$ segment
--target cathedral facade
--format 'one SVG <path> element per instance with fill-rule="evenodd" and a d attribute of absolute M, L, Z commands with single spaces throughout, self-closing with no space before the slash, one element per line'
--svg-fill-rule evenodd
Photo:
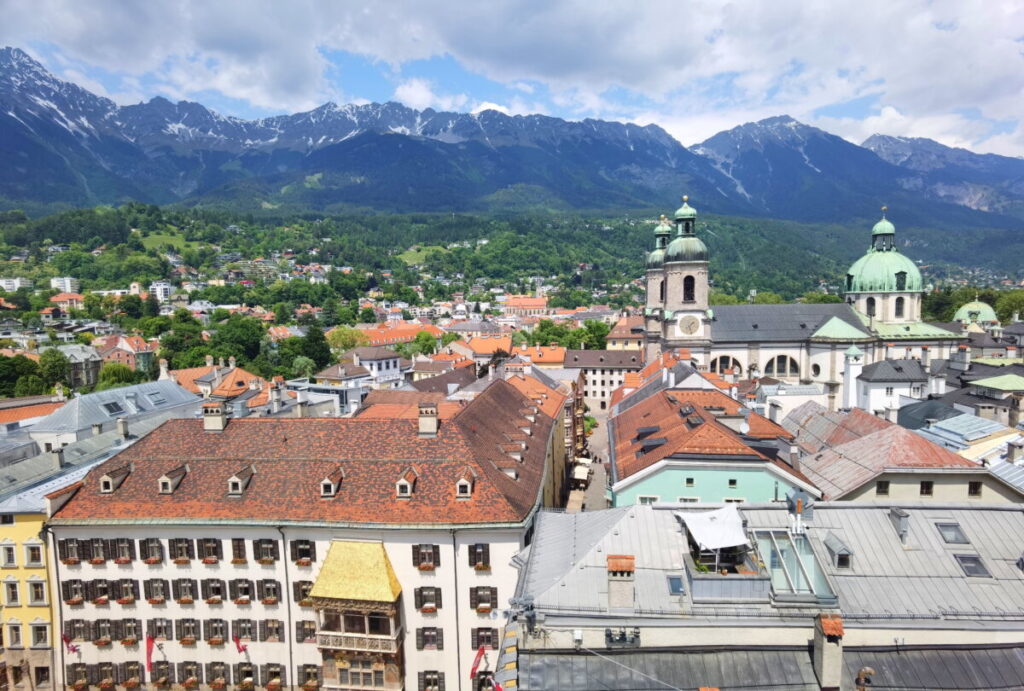
<path fill-rule="evenodd" d="M 897 249 L 894 225 L 884 217 L 872 229 L 870 249 L 850 267 L 844 280 L 845 302 L 832 304 L 734 305 L 709 306 L 710 291 L 707 247 L 696 233 L 697 213 L 685 196 L 672 221 L 663 216 L 655 231 L 655 246 L 647 258 L 644 318 L 648 358 L 666 349 L 687 348 L 703 369 L 718 372 L 730 370 L 745 378 L 770 377 L 789 383 L 818 384 L 827 392 L 831 408 L 843 407 L 843 376 L 848 358 L 857 358 L 860 366 L 884 359 L 918 358 L 925 362 L 949 358 L 964 341 L 964 337 L 920 320 L 924 284 L 918 267 Z"/>

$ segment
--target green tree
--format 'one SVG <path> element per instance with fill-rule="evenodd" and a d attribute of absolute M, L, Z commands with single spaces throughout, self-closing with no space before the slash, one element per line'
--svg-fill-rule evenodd
<path fill-rule="evenodd" d="M 368 338 L 363 330 L 341 326 L 331 330 L 326 337 L 330 346 L 335 349 L 344 352 L 356 347 L 368 345 L 369 341 Z"/>
<path fill-rule="evenodd" d="M 442 346 L 446 346 L 450 344 L 455 341 L 461 340 L 461 335 L 457 333 L 451 332 L 447 332 L 442 336 L 441 343 L 442 341 Z"/>
<path fill-rule="evenodd" d="M 160 313 L 160 305 L 155 292 L 156 291 L 148 291 L 147 297 L 142 306 L 142 316 L 147 317 L 157 317 Z"/>
<path fill-rule="evenodd" d="M 292 376 L 299 377 L 311 378 L 318 368 L 316 363 L 311 358 L 300 355 L 293 360 L 291 370 Z"/>
<path fill-rule="evenodd" d="M 805 304 L 819 304 L 842 303 L 843 299 L 841 296 L 837 295 L 823 293 L 819 291 L 809 291 L 804 293 L 801 299 Z"/>
<path fill-rule="evenodd" d="M 317 367 L 324 367 L 333 360 L 330 346 L 324 336 L 323 330 L 318 325 L 309 325 L 302 345 L 303 354 L 314 362 Z"/>
<path fill-rule="evenodd" d="M 603 321 L 593 320 L 588 320 L 582 329 L 578 330 L 582 332 L 582 342 L 587 349 L 596 350 L 602 350 L 606 348 L 607 344 L 607 337 L 611 327 Z"/>
<path fill-rule="evenodd" d="M 709 305 L 715 306 L 716 305 L 736 305 L 740 304 L 740 300 L 733 295 L 716 291 L 712 291 L 709 296 Z"/>
<path fill-rule="evenodd" d="M 1024 290 L 1014 290 L 1001 293 L 994 306 L 1000 321 L 1005 325 L 1010 323 L 1016 314 L 1019 319 L 1024 313 Z"/>
<path fill-rule="evenodd" d="M 43 380 L 49 387 L 59 382 L 67 384 L 69 380 L 70 368 L 70 362 L 66 355 L 53 347 L 42 352 L 39 359 L 39 365 L 40 375 Z"/>
<path fill-rule="evenodd" d="M 136 319 L 142 316 L 143 310 L 143 304 L 141 298 L 137 295 L 125 295 L 119 300 L 118 305 L 119 309 L 128 317 Z"/>
<path fill-rule="evenodd" d="M 436 340 L 433 335 L 426 331 L 419 331 L 414 339 L 413 346 L 417 352 L 424 355 L 430 355 L 434 353 L 436 349 Z"/>
<path fill-rule="evenodd" d="M 785 302 L 784 298 L 779 294 L 769 291 L 759 291 L 754 298 L 754 304 L 781 304 Z"/>
<path fill-rule="evenodd" d="M 360 311 L 359 316 L 359 323 L 376 323 L 376 314 L 374 310 L 370 307 L 365 307 Z"/>
<path fill-rule="evenodd" d="M 109 362 L 103 365 L 100 369 L 96 391 L 100 391 L 128 385 L 135 383 L 138 379 L 138 374 L 125 364 Z"/>
<path fill-rule="evenodd" d="M 15 384 L 13 395 L 18 397 L 40 395 L 45 394 L 48 389 L 45 382 L 38 376 L 29 374 L 31 375 L 24 375 L 18 378 Z"/>

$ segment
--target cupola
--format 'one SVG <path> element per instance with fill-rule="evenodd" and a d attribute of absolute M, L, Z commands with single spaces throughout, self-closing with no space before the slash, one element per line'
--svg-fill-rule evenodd
<path fill-rule="evenodd" d="M 672 231 L 672 227 L 665 215 L 662 215 L 659 223 L 655 229 L 655 249 L 648 255 L 647 262 L 647 269 L 660 268 L 664 262 L 666 248 Z"/>
<path fill-rule="evenodd" d="M 872 243 L 867 253 L 855 262 L 847 272 L 846 283 L 846 293 L 920 292 L 924 289 L 920 271 L 914 262 L 898 251 L 895 242 L 895 226 L 885 217 L 886 207 L 882 207 L 883 217 L 872 229 Z"/>
<path fill-rule="evenodd" d="M 675 213 L 676 237 L 668 244 L 665 254 L 665 262 L 685 262 L 708 261 L 708 251 L 706 246 L 695 234 L 696 210 L 688 205 L 688 196 L 683 196 L 683 204 Z"/>

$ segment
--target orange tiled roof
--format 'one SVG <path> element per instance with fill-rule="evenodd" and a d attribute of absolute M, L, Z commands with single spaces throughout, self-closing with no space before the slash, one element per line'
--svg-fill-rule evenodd
<path fill-rule="evenodd" d="M 505 307 L 527 309 L 546 308 L 548 304 L 548 297 L 535 297 L 523 295 L 509 295 L 505 302 Z"/>
<path fill-rule="evenodd" d="M 229 421 L 223 432 L 204 432 L 202 419 L 171 419 L 142 439 L 91 470 L 75 493 L 53 517 L 54 522 L 145 517 L 168 520 L 392 523 L 485 523 L 522 521 L 538 502 L 546 464 L 547 443 L 527 443 L 519 461 L 500 448 L 509 439 L 548 439 L 554 421 L 540 413 L 532 424 L 515 413 L 529 403 L 508 383 L 498 379 L 450 419 L 441 422 L 436 437 L 420 438 L 416 420 L 345 418 L 242 418 Z M 248 464 L 256 469 L 251 481 L 239 501 L 225 501 L 228 479 Z M 101 475 L 130 463 L 135 467 L 118 489 L 108 495 L 98 492 Z M 187 462 L 189 469 L 172 495 L 159 494 L 157 478 Z M 341 470 L 345 473 L 335 499 L 320 499 L 320 481 Z M 394 483 L 409 471 L 416 474 L 415 488 L 410 499 L 397 499 Z M 468 467 L 476 476 L 470 499 L 459 499 L 455 486 Z M 515 467 L 519 479 L 513 479 L 502 470 Z M 519 432 L 519 427 L 530 425 L 532 438 Z"/>
<path fill-rule="evenodd" d="M 507 381 L 525 397 L 530 400 L 548 416 L 556 419 L 560 416 L 568 397 L 560 392 L 550 389 L 534 377 L 519 374 L 510 377 Z"/>
<path fill-rule="evenodd" d="M 8 357 L 13 357 L 19 355 L 23 356 L 37 363 L 39 359 L 39 354 L 22 350 L 8 348 L 4 348 L 0 350 L 0 355 Z"/>
<path fill-rule="evenodd" d="M 54 303 L 58 303 L 74 301 L 82 302 L 84 298 L 81 294 L 75 293 L 60 293 L 51 297 L 50 301 Z"/>
<path fill-rule="evenodd" d="M 512 352 L 512 336 L 481 336 L 472 338 L 464 344 L 477 355 L 492 355 L 500 350 L 510 353 Z"/>
<path fill-rule="evenodd" d="M 513 355 L 517 355 L 529 360 L 533 363 L 538 364 L 551 364 L 561 366 L 565 361 L 566 348 L 559 346 L 520 346 L 514 349 Z"/>
<path fill-rule="evenodd" d="M 57 401 L 59 402 L 44 403 L 4 409 L 0 409 L 0 424 L 5 424 L 47 415 L 57 410 L 65 405 L 65 401 Z"/>

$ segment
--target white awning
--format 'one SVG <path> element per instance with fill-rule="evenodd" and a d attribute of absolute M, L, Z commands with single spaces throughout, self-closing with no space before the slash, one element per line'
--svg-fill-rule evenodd
<path fill-rule="evenodd" d="M 590 470 L 589 466 L 577 465 L 573 470 L 573 478 L 576 480 L 586 480 L 589 478 Z"/>
<path fill-rule="evenodd" d="M 729 504 L 719 509 L 703 512 L 675 512 L 676 516 L 685 523 L 688 531 L 701 548 L 713 550 L 736 546 L 744 546 L 749 545 L 742 523 L 742 519 L 734 504 Z"/>

